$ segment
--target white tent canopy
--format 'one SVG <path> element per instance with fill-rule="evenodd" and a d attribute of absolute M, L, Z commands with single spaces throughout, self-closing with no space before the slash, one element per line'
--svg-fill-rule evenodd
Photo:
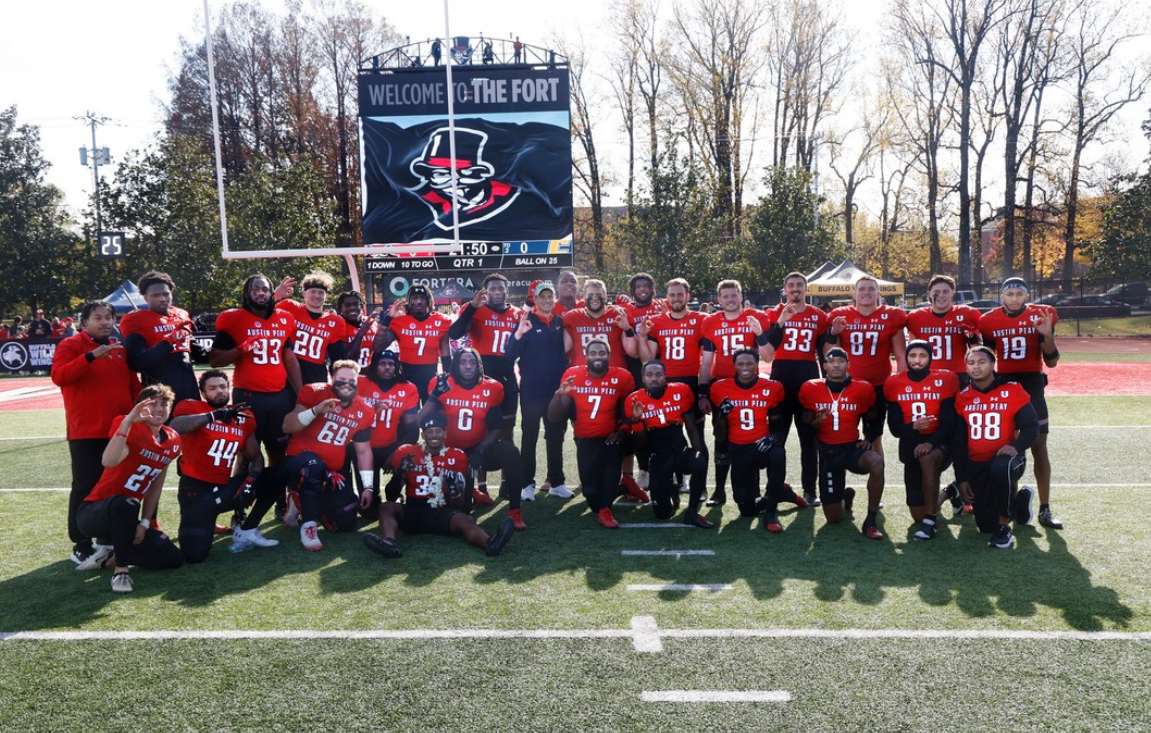
<path fill-rule="evenodd" d="M 870 275 L 849 260 L 845 260 L 836 267 L 827 262 L 808 276 L 808 294 L 813 297 L 846 298 L 852 295 L 855 282 L 860 278 Z M 880 295 L 886 297 L 904 295 L 904 283 L 874 278 L 878 282 Z"/>
<path fill-rule="evenodd" d="M 147 304 L 141 295 L 136 285 L 129 280 L 125 280 L 120 287 L 103 299 L 112 305 L 117 314 L 121 314 L 147 308 Z"/>

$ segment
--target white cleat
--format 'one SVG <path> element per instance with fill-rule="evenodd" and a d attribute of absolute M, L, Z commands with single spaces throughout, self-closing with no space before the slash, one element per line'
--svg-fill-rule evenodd
<path fill-rule="evenodd" d="M 317 551 L 322 549 L 323 545 L 318 536 L 318 526 L 316 521 L 310 521 L 304 523 L 300 528 L 300 537 L 302 546 L 309 551 Z"/>
<path fill-rule="evenodd" d="M 568 499 L 574 496 L 573 492 L 564 484 L 561 484 L 556 486 L 551 487 L 548 493 L 549 496 L 564 499 Z"/>
<path fill-rule="evenodd" d="M 524 487 L 521 492 L 521 501 L 535 501 L 536 485 L 533 483 Z"/>

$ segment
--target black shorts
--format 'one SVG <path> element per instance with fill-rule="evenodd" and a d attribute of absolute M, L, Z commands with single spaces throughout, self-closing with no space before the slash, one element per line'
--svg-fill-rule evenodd
<path fill-rule="evenodd" d="M 1010 380 L 1016 382 L 1025 389 L 1038 416 L 1040 434 L 1049 434 L 1049 412 L 1045 397 L 1045 388 L 1048 383 L 1048 375 L 1043 372 L 1022 372 L 1003 376 Z"/>
<path fill-rule="evenodd" d="M 431 379 L 439 373 L 439 364 L 420 365 L 401 363 L 403 377 L 415 385 L 420 396 L 421 405 L 427 401 L 429 393 L 429 386 Z"/>
<path fill-rule="evenodd" d="M 481 356 L 485 376 L 494 379 L 504 387 L 504 399 L 502 403 L 503 418 L 505 422 L 514 422 L 519 409 L 519 387 L 512 362 L 504 356 Z"/>
<path fill-rule="evenodd" d="M 832 445 L 818 442 L 818 453 L 819 491 L 821 501 L 826 504 L 841 503 L 846 482 L 846 471 L 857 474 L 865 474 L 869 472 L 860 465 L 862 457 L 871 449 L 855 443 Z"/>
<path fill-rule="evenodd" d="M 286 449 L 289 437 L 283 430 L 284 418 L 295 408 L 295 399 L 290 389 L 286 387 L 278 392 L 259 392 L 238 388 L 233 390 L 233 404 L 247 404 L 256 419 L 256 437 L 268 450 L 281 453 Z"/>
<path fill-rule="evenodd" d="M 876 386 L 872 384 L 876 397 L 875 403 L 872 409 L 875 411 L 875 417 L 870 419 L 864 418 L 862 422 L 865 434 L 870 435 L 872 434 L 881 435 L 885 427 L 887 411 L 887 401 L 884 394 L 884 385 Z M 873 432 L 875 426 L 878 426 L 878 432 Z"/>
<path fill-rule="evenodd" d="M 416 534 L 427 533 L 452 536 L 451 521 L 454 515 L 462 513 L 458 510 L 448 507 L 431 508 L 425 501 L 417 500 L 410 500 L 403 507 L 404 516 L 400 527 L 406 534 Z"/>

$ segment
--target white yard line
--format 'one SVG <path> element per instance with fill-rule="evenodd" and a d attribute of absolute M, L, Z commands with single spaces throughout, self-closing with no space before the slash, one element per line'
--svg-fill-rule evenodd
<path fill-rule="evenodd" d="M 717 551 L 711 550 L 623 550 L 619 553 L 623 556 L 715 556 Z"/>
<path fill-rule="evenodd" d="M 645 702 L 713 703 L 752 702 L 762 702 L 783 703 L 792 701 L 792 696 L 789 692 L 781 690 L 773 691 L 738 691 L 704 690 L 690 691 L 684 690 L 674 691 L 645 691 L 641 693 L 641 700 Z"/>
<path fill-rule="evenodd" d="M 49 436 L 30 436 L 8 437 L 0 438 L 0 441 L 19 440 L 63 440 L 67 437 L 64 435 L 51 435 Z"/>
<path fill-rule="evenodd" d="M 732 588 L 732 584 L 626 584 L 626 590 L 633 592 L 707 592 L 713 593 L 728 590 Z"/>

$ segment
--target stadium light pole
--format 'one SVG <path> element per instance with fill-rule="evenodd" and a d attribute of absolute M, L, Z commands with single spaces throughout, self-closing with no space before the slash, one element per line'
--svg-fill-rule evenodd
<path fill-rule="evenodd" d="M 208 0 L 203 0 L 207 60 L 215 158 L 218 201 L 223 255 L 227 257 L 229 248 L 228 244 L 227 221 L 224 187 L 221 146 L 218 114 L 217 95 L 214 67 L 214 58 L 210 17 Z"/>

